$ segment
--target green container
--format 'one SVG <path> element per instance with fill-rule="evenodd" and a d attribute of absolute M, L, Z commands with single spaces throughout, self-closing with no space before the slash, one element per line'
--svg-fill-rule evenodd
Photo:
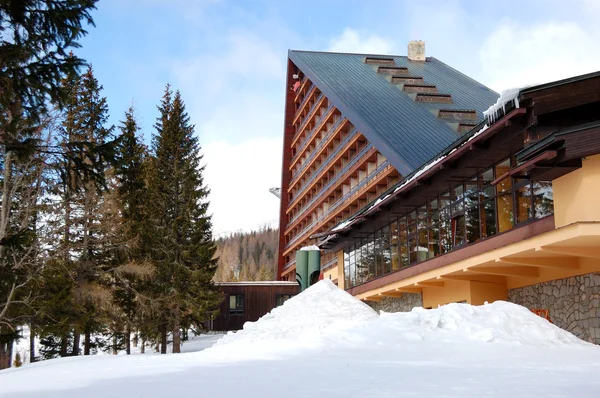
<path fill-rule="evenodd" d="M 321 254 L 319 250 L 309 250 L 308 253 L 308 280 L 309 286 L 317 282 L 319 278 L 320 273 L 321 261 Z"/>
<path fill-rule="evenodd" d="M 308 262 L 308 251 L 298 250 L 296 253 L 296 278 L 300 285 L 301 291 L 305 290 L 309 285 Z"/>

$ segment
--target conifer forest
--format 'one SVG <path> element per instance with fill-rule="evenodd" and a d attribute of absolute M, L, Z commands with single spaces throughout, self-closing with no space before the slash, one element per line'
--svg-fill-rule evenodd
<path fill-rule="evenodd" d="M 202 150 L 182 97 L 175 87 L 165 86 L 162 98 L 156 98 L 158 116 L 151 131 L 140 131 L 134 108 L 122 109 L 118 126 L 108 125 L 109 113 L 101 82 L 95 77 L 93 67 L 77 56 L 78 41 L 95 25 L 92 16 L 97 0 L 74 0 L 59 2 L 44 0 L 0 1 L 0 143 L 1 147 L 0 176 L 2 195 L 0 206 L 0 369 L 11 366 L 11 349 L 25 327 L 31 332 L 31 360 L 92 354 L 100 350 L 115 352 L 140 345 L 166 353 L 168 343 L 177 353 L 190 328 L 200 329 L 213 314 L 222 298 L 212 282 L 217 268 L 216 248 L 212 234 L 211 216 L 207 213 L 209 189 L 203 180 Z M 147 145 L 143 136 L 152 137 Z"/>

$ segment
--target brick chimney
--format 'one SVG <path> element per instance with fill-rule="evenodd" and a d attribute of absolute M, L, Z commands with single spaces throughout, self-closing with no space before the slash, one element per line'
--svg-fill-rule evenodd
<path fill-rule="evenodd" d="M 411 61 L 418 61 L 425 62 L 425 43 L 420 40 L 418 41 L 410 41 L 408 45 L 408 59 Z"/>

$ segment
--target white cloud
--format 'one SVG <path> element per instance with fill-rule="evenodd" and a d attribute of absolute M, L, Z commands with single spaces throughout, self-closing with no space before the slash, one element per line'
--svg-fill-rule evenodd
<path fill-rule="evenodd" d="M 235 231 L 255 229 L 267 223 L 276 226 L 279 216 L 280 201 L 268 191 L 270 187 L 280 187 L 281 177 L 282 141 L 281 137 L 273 138 L 260 137 L 233 144 L 222 141 L 214 141 L 203 147 L 204 160 L 206 167 L 204 174 L 205 182 L 211 190 L 209 211 L 213 214 L 214 233 L 218 235 Z"/>
<path fill-rule="evenodd" d="M 281 164 L 286 57 L 275 41 L 261 37 L 254 33 L 237 29 L 227 33 L 219 32 L 222 44 L 217 52 L 200 51 L 175 61 L 172 66 L 173 85 L 182 91 L 192 123 L 196 123 L 196 132 L 199 136 L 206 165 L 205 178 L 210 190 L 210 210 L 213 215 L 213 229 L 216 234 L 252 229 L 268 223 L 277 225 L 279 210 L 279 201 L 267 190 L 281 184 Z M 191 42 L 190 49 L 198 44 Z"/>
<path fill-rule="evenodd" d="M 491 87 L 498 91 L 509 88 L 542 83 L 600 70 L 600 32 L 582 28 L 580 25 L 570 22 L 551 22 L 525 26 L 510 20 L 503 20 L 484 41 L 480 53 L 480 57 L 482 65 L 482 80 Z"/>
<path fill-rule="evenodd" d="M 335 52 L 342 52 L 376 54 L 391 54 L 394 47 L 392 41 L 374 34 L 369 34 L 364 32 L 360 32 L 354 29 L 346 27 L 342 33 L 342 34 L 330 40 L 328 51 Z"/>
<path fill-rule="evenodd" d="M 277 50 L 272 43 L 247 32 L 235 32 L 226 36 L 224 50 L 220 53 L 202 53 L 175 61 L 172 67 L 172 72 L 175 86 L 180 88 L 187 101 L 189 112 L 203 141 L 220 139 L 237 142 L 250 136 L 255 137 L 281 135 L 283 115 L 283 95 L 285 76 L 285 55 Z"/>

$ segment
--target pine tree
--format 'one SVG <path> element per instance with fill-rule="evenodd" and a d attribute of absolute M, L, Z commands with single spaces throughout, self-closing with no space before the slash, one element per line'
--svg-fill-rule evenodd
<path fill-rule="evenodd" d="M 17 327 L 27 322 L 31 312 L 29 306 L 32 300 L 30 293 L 34 279 L 39 275 L 40 266 L 37 218 L 40 207 L 40 200 L 43 190 L 43 177 L 45 170 L 45 155 L 38 153 L 31 154 L 27 149 L 20 147 L 19 142 L 28 141 L 41 141 L 44 134 L 45 123 L 41 124 L 34 123 L 22 110 L 6 112 L 0 109 L 0 131 L 12 131 L 14 142 L 4 146 L 3 155 L 0 159 L 0 184 L 2 192 L 0 219 L 0 369 L 10 366 L 10 358 L 7 354 L 11 349 Z"/>
<path fill-rule="evenodd" d="M 126 353 L 131 354 L 131 345 L 130 336 L 140 319 L 139 313 L 141 300 L 137 293 L 144 288 L 144 280 L 150 278 L 154 270 L 147 258 L 148 246 L 147 232 L 148 228 L 147 202 L 149 198 L 146 179 L 147 148 L 137 135 L 139 130 L 132 107 L 125 114 L 125 119 L 120 127 L 122 134 L 121 147 L 121 163 L 116 170 L 116 174 L 118 185 L 118 205 L 121 217 L 119 221 L 122 246 L 120 252 L 119 265 L 115 268 L 113 294 L 115 303 L 120 307 L 123 317 L 121 324 L 125 326 L 123 333 Z"/>
<path fill-rule="evenodd" d="M 67 92 L 61 85 L 62 77 L 75 72 L 84 64 L 83 60 L 68 52 L 69 48 L 80 47 L 76 40 L 88 34 L 83 27 L 84 23 L 95 25 L 89 11 L 95 9 L 96 0 L 75 0 L 63 1 L 41 0 L 0 1 L 0 31 L 2 38 L 0 45 L 0 81 L 2 85 L 0 92 L 0 106 L 5 109 L 10 109 L 15 105 L 22 108 L 34 121 L 47 113 L 49 103 L 61 105 Z"/>
<path fill-rule="evenodd" d="M 37 188 L 27 196 L 17 194 L 23 181 L 16 167 L 35 164 L 43 157 L 39 149 L 41 142 L 40 131 L 45 128 L 48 105 L 62 105 L 65 92 L 59 85 L 64 76 L 75 71 L 84 61 L 68 53 L 68 49 L 78 47 L 77 40 L 85 35 L 84 23 L 94 24 L 89 12 L 95 8 L 95 0 L 75 0 L 64 2 L 45 0 L 0 1 L 0 87 L 0 113 L 2 117 L 0 124 L 0 140 L 2 159 L 2 211 L 0 217 L 0 326 L 0 357 L 6 358 L 12 344 L 11 335 L 22 320 L 18 303 L 23 307 L 31 306 L 33 283 L 41 268 L 35 266 L 36 238 L 36 223 L 43 171 L 39 166 L 36 173 L 28 173 L 30 177 L 36 174 L 37 182 L 28 186 Z M 10 356 L 8 361 L 0 359 L 0 369 L 10 366 Z"/>
<path fill-rule="evenodd" d="M 69 270 L 72 296 L 67 299 L 72 309 L 69 322 L 73 333 L 63 328 L 63 343 L 73 336 L 72 355 L 78 355 L 80 334 L 85 334 L 84 354 L 88 355 L 92 347 L 91 334 L 102 329 L 104 312 L 102 308 L 110 304 L 110 295 L 106 290 L 107 283 L 105 274 L 114 263 L 111 239 L 116 234 L 107 232 L 113 225 L 107 212 L 107 205 L 100 190 L 106 183 L 108 163 L 97 148 L 105 148 L 113 143 L 112 129 L 104 126 L 108 119 L 107 99 L 101 96 L 102 87 L 94 76 L 91 66 L 82 76 L 71 75 L 63 84 L 69 88 L 69 96 L 65 102 L 65 113 L 56 145 L 63 149 L 57 154 L 54 165 L 58 177 L 52 196 L 57 199 L 55 203 L 55 217 L 48 222 L 55 227 L 54 254 L 58 266 Z M 110 222 L 102 222 L 108 216 Z"/>
<path fill-rule="evenodd" d="M 216 270 L 215 249 L 212 239 L 211 217 L 207 213 L 209 192 L 203 182 L 200 147 L 179 92 L 174 95 L 168 85 L 159 107 L 160 115 L 155 125 L 156 134 L 153 138 L 154 157 L 150 180 L 150 190 L 153 194 L 153 227 L 156 232 L 152 239 L 153 257 L 156 268 L 156 276 L 152 283 L 157 287 L 155 293 L 157 308 L 156 312 L 161 336 L 161 353 L 166 353 L 167 330 L 173 330 L 173 352 L 180 352 L 180 329 L 207 320 L 209 313 L 217 307 L 221 300 L 220 294 L 211 281 Z"/>

